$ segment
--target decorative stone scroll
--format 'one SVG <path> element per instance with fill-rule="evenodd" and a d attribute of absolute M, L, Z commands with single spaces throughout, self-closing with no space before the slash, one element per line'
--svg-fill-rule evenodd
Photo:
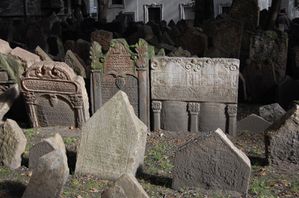
<path fill-rule="evenodd" d="M 154 130 L 160 129 L 159 126 L 164 130 L 183 131 L 189 130 L 193 132 L 211 130 L 215 130 L 219 128 L 235 136 L 236 130 L 236 121 L 237 109 L 238 89 L 239 67 L 239 60 L 235 59 L 215 58 L 216 59 L 204 58 L 153 57 L 151 63 L 151 88 L 152 108 L 154 120 Z M 160 103 L 162 108 L 156 112 L 156 104 Z"/>
<path fill-rule="evenodd" d="M 31 66 L 25 73 L 21 80 L 21 90 L 26 103 L 29 116 L 33 127 L 59 126 L 64 126 L 81 127 L 83 122 L 85 122 L 89 117 L 88 109 L 89 107 L 87 93 L 84 85 L 84 81 L 82 77 L 76 75 L 70 67 L 64 63 L 60 62 L 46 61 L 42 61 Z"/>
<path fill-rule="evenodd" d="M 126 41 L 122 39 L 112 39 L 108 52 L 105 55 L 102 51 L 102 47 L 97 42 L 93 42 L 90 52 L 91 58 L 91 92 L 92 114 L 98 109 L 114 95 L 120 90 L 124 91 L 128 95 L 130 102 L 134 108 L 136 114 L 147 126 L 149 122 L 149 74 L 148 70 L 149 66 L 150 51 L 150 47 L 144 40 L 140 39 L 138 43 L 130 49 Z"/>

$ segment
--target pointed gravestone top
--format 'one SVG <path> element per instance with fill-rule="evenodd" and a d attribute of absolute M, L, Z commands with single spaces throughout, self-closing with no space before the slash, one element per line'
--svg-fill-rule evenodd
<path fill-rule="evenodd" d="M 175 162 L 175 167 L 173 171 L 173 183 L 172 185 L 174 189 L 189 188 L 200 188 L 213 191 L 223 191 L 229 193 L 234 193 L 236 192 L 246 196 L 248 189 L 251 170 L 251 163 L 247 156 L 241 151 L 233 145 L 233 144 L 222 131 L 221 129 L 218 129 L 214 132 L 210 132 L 206 134 L 202 134 L 197 138 L 181 147 L 176 153 Z"/>
<path fill-rule="evenodd" d="M 238 126 L 238 130 L 239 132 L 246 131 L 252 132 L 254 133 L 263 132 L 272 124 L 263 118 L 255 114 L 252 114 L 239 121 L 237 125 Z"/>
<path fill-rule="evenodd" d="M 125 173 L 131 174 L 135 174 L 139 165 L 143 164 L 147 132 L 147 128 L 143 122 L 138 119 L 134 112 L 133 108 L 130 104 L 127 96 L 124 92 L 119 91 L 94 114 L 85 124 L 82 129 L 82 134 L 76 167 L 76 173 L 81 174 L 91 174 L 96 175 L 103 179 L 108 179 L 115 180 Z"/>

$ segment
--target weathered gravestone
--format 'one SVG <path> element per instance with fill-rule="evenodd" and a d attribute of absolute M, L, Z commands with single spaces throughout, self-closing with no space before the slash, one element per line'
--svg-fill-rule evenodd
<path fill-rule="evenodd" d="M 269 127 L 265 134 L 266 157 L 271 165 L 277 165 L 281 167 L 287 167 L 290 165 L 295 165 L 298 169 L 299 167 L 299 119 L 298 115 L 299 111 L 299 107 L 297 104 L 294 108 L 289 111 L 279 120 Z"/>
<path fill-rule="evenodd" d="M 0 96 L 0 120 L 3 120 L 4 115 L 8 112 L 15 101 L 19 96 L 20 94 L 19 88 L 17 84 L 14 85 L 3 92 Z"/>
<path fill-rule="evenodd" d="M 139 183 L 137 179 L 132 175 L 128 174 L 124 174 L 108 189 L 103 192 L 101 196 L 103 198 L 150 198 Z"/>
<path fill-rule="evenodd" d="M 82 123 L 86 121 L 89 117 L 88 108 L 89 108 L 87 95 L 83 78 L 76 75 L 70 67 L 64 63 L 60 62 L 42 61 L 30 67 L 25 73 L 21 80 L 21 90 L 26 102 L 28 113 L 33 127 L 59 126 L 66 126 L 81 127 Z"/>
<path fill-rule="evenodd" d="M 107 52 L 109 50 L 110 44 L 113 38 L 113 33 L 108 31 L 102 30 L 97 30 L 91 33 L 91 42 L 94 42 L 95 41 L 99 43 L 102 47 L 103 51 Z"/>
<path fill-rule="evenodd" d="M 38 164 L 39 158 L 55 150 L 59 150 L 64 153 L 66 152 L 64 143 L 62 138 L 58 133 L 54 136 L 49 138 L 44 139 L 40 142 L 36 144 L 30 149 L 29 156 L 29 168 L 32 169 L 36 168 Z"/>
<path fill-rule="evenodd" d="M 59 150 L 55 150 L 43 156 L 39 159 L 37 167 L 33 171 L 28 185 L 22 197 L 23 198 L 36 198 L 40 197 L 47 198 L 56 198 L 60 197 L 63 187 L 67 180 L 68 179 L 69 171 L 66 154 Z"/>
<path fill-rule="evenodd" d="M 280 119 L 286 112 L 278 103 L 274 103 L 274 104 L 265 105 L 260 107 L 259 109 L 259 113 L 261 117 L 262 117 L 266 120 L 272 123 Z"/>
<path fill-rule="evenodd" d="M 12 50 L 8 42 L 4 40 L 0 39 L 0 53 L 8 55 L 6 54 L 9 54 Z"/>
<path fill-rule="evenodd" d="M 150 48 L 144 40 L 139 41 L 134 48 L 135 52 L 131 51 L 125 40 L 119 39 L 111 40 L 110 50 L 104 55 L 102 52 L 101 47 L 98 43 L 94 42 L 91 49 L 92 66 L 91 77 L 91 99 L 92 111 L 93 113 L 112 97 L 117 91 L 122 90 L 128 95 L 130 102 L 133 106 L 136 114 L 147 126 L 149 121 L 149 74 L 148 67 L 149 69 Z"/>
<path fill-rule="evenodd" d="M 161 127 L 165 130 L 186 131 L 198 132 L 198 130 L 215 130 L 219 128 L 235 136 L 236 130 L 237 100 L 238 94 L 239 61 L 235 59 L 220 59 L 198 58 L 183 58 L 161 57 L 153 57 L 151 64 L 151 90 L 152 106 L 154 126 L 153 129 L 158 131 Z"/>
<path fill-rule="evenodd" d="M 103 179 L 115 180 L 125 173 L 135 175 L 137 168 L 143 163 L 147 133 L 147 128 L 143 122 L 141 122 L 135 114 L 133 108 L 130 104 L 127 96 L 124 92 L 120 91 L 106 103 L 85 123 L 82 129 L 82 135 L 77 158 L 76 171 L 77 174 L 90 174 L 98 176 Z"/>
<path fill-rule="evenodd" d="M 87 77 L 85 68 L 84 67 L 80 62 L 79 60 L 74 53 L 70 50 L 69 49 L 66 53 L 65 58 L 65 63 L 69 65 L 75 72 L 78 75 L 83 76 L 81 77 L 85 78 Z"/>
<path fill-rule="evenodd" d="M 259 116 L 255 114 L 252 114 L 243 119 L 238 122 L 238 131 L 241 132 L 251 132 L 255 133 L 264 132 L 271 124 L 271 123 Z"/>
<path fill-rule="evenodd" d="M 246 197 L 248 189 L 251 170 L 251 163 L 247 156 L 241 151 L 233 145 L 233 144 L 221 130 L 217 129 L 218 130 L 205 134 L 201 134 L 195 139 L 182 146 L 176 153 L 173 174 L 173 181 L 172 186 L 174 189 L 191 188 L 200 188 L 213 191 L 237 192 Z"/>
<path fill-rule="evenodd" d="M 17 59 L 22 65 L 25 69 L 29 68 L 31 66 L 35 63 L 40 62 L 41 60 L 39 56 L 21 48 L 17 47 L 10 52 L 10 55 Z"/>
<path fill-rule="evenodd" d="M 25 150 L 27 140 L 22 130 L 15 121 L 9 119 L 4 122 L 0 129 L 0 164 L 3 164 L 8 167 L 12 169 L 16 169 L 20 167 L 21 165 L 21 156 Z"/>
<path fill-rule="evenodd" d="M 35 53 L 39 56 L 42 61 L 53 61 L 51 58 L 41 47 L 37 46 L 35 50 Z"/>

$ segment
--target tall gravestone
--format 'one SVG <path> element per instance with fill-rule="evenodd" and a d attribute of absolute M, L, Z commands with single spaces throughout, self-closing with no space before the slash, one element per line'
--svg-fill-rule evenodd
<path fill-rule="evenodd" d="M 95 175 L 103 179 L 115 180 L 125 173 L 135 175 L 138 167 L 143 164 L 147 133 L 147 128 L 143 122 L 141 122 L 135 114 L 132 106 L 131 106 L 127 96 L 124 92 L 120 91 L 106 103 L 86 122 L 82 129 L 82 133 L 80 145 L 77 158 L 76 170 L 76 174 L 90 174 Z"/>
<path fill-rule="evenodd" d="M 106 54 L 103 54 L 101 46 L 97 42 L 93 42 L 91 49 L 91 57 L 92 61 L 91 65 L 92 69 L 91 74 L 91 98 L 92 114 L 98 109 L 116 93 L 120 90 L 124 91 L 128 96 L 131 104 L 133 105 L 136 115 L 147 125 L 149 121 L 149 73 L 148 69 L 149 67 L 150 47 L 144 40 L 140 40 L 134 47 L 133 52 L 129 47 L 125 40 L 119 39 L 111 40 L 111 44 L 109 50 Z"/>
<path fill-rule="evenodd" d="M 161 128 L 165 130 L 184 131 L 198 132 L 200 130 L 215 130 L 219 128 L 233 135 L 236 135 L 236 122 L 237 108 L 238 88 L 239 66 L 239 60 L 231 59 L 188 58 L 154 57 L 151 63 L 151 91 L 153 120 L 154 124 L 153 129 L 157 130 Z"/>
<path fill-rule="evenodd" d="M 32 127 L 61 126 L 65 126 L 80 127 L 89 117 L 88 107 L 89 109 L 88 99 L 83 78 L 76 75 L 72 69 L 67 64 L 60 62 L 44 61 L 33 65 L 27 70 L 21 80 L 21 90 L 24 97 Z"/>

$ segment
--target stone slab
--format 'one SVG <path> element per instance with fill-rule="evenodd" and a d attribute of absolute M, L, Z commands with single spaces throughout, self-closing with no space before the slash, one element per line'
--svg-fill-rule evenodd
<path fill-rule="evenodd" d="M 259 109 L 259 112 L 260 116 L 264 118 L 266 120 L 272 123 L 280 119 L 286 112 L 278 103 L 275 103 L 273 104 L 261 106 Z"/>
<path fill-rule="evenodd" d="M 40 57 L 39 56 L 28 51 L 18 47 L 15 47 L 10 53 L 10 55 L 20 60 L 24 68 L 28 68 L 33 65 L 33 64 L 41 61 Z"/>
<path fill-rule="evenodd" d="M 237 125 L 238 127 L 238 131 L 240 132 L 244 131 L 256 133 L 263 132 L 272 124 L 263 118 L 255 114 L 252 114 L 239 121 Z"/>
<path fill-rule="evenodd" d="M 8 111 L 9 111 L 15 100 L 19 97 L 20 93 L 19 88 L 17 84 L 14 85 L 6 90 L 3 94 L 0 95 L 0 119 L 3 120 L 3 118 Z"/>
<path fill-rule="evenodd" d="M 12 49 L 7 41 L 0 39 L 0 53 L 8 55 L 6 54 L 9 54 L 12 50 Z"/>
<path fill-rule="evenodd" d="M 122 175 L 126 173 L 135 175 L 138 167 L 143 163 L 145 148 L 147 133 L 147 128 L 143 122 L 138 119 L 134 112 L 133 108 L 130 104 L 127 96 L 124 92 L 119 91 L 94 114 L 84 125 L 82 129 L 82 136 L 77 158 L 76 170 L 76 174 L 90 174 L 95 175 L 103 179 L 116 180 Z"/>

